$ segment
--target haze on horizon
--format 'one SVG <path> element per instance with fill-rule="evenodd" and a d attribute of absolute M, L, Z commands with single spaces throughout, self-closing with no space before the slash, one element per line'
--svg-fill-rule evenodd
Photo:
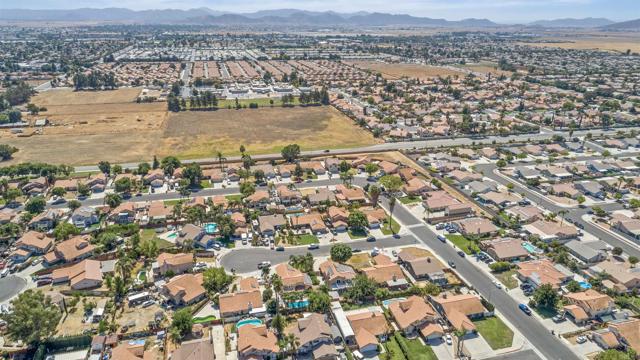
<path fill-rule="evenodd" d="M 400 14 L 457 20 L 468 18 L 483 18 L 502 23 L 522 23 L 545 19 L 599 17 L 607 18 L 614 21 L 625 21 L 640 16 L 640 1 L 636 0 L 397 0 L 390 5 L 389 0 L 186 0 L 67 0 L 24 0 L 19 3 L 1 0 L 0 9 L 18 8 L 25 9 L 62 9 L 119 7 L 135 10 L 162 9 L 185 9 L 205 7 L 218 11 L 239 13 L 288 8 L 313 11 L 332 11 L 344 13 L 363 11 Z"/>

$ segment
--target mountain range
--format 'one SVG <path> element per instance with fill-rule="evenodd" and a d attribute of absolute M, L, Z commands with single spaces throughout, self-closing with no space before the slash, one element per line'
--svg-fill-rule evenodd
<path fill-rule="evenodd" d="M 427 27 L 480 28 L 504 26 L 485 19 L 477 19 L 473 18 L 454 21 L 437 18 L 421 17 L 404 14 L 372 13 L 363 11 L 352 13 L 306 11 L 297 9 L 282 9 L 264 10 L 251 13 L 232 13 L 218 11 L 204 7 L 185 10 L 177 9 L 160 9 L 136 11 L 124 8 L 83 8 L 63 10 L 1 9 L 0 20 L 11 21 L 55 21 L 78 22 L 86 21 L 153 24 L 176 24 L 234 26 L 311 26 L 315 27 L 336 26 L 351 27 L 374 26 L 406 26 Z M 619 23 L 603 18 L 563 18 L 565 19 L 542 20 L 520 25 L 549 28 L 599 28 L 607 30 L 629 30 L 640 29 L 640 19 Z"/>

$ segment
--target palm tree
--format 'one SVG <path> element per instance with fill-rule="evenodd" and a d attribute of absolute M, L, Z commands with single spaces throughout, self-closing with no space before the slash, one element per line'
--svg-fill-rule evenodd
<path fill-rule="evenodd" d="M 285 340 L 288 345 L 289 351 L 291 355 L 292 359 L 295 359 L 298 348 L 300 346 L 300 342 L 298 338 L 292 333 L 290 333 L 286 335 Z"/>
<path fill-rule="evenodd" d="M 389 200 L 389 226 L 391 230 L 392 234 L 395 234 L 394 231 L 392 224 L 392 216 L 397 199 L 395 196 L 392 196 Z"/>
<path fill-rule="evenodd" d="M 561 217 L 561 221 L 560 226 L 562 226 L 564 219 L 565 215 L 569 212 L 568 211 L 564 209 L 559 211 L 558 212 L 558 213 Z"/>
<path fill-rule="evenodd" d="M 381 193 L 381 188 L 376 185 L 371 185 L 369 188 L 369 195 L 371 198 L 373 207 L 377 207 L 378 199 Z"/>

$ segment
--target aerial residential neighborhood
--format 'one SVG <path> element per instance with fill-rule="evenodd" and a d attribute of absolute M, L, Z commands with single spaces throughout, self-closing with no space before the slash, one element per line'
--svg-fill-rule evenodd
<path fill-rule="evenodd" d="M 157 3 L 105 0 L 95 3 L 25 0 L 24 4 L 0 5 L 0 358 L 48 360 L 274 360 L 278 359 L 353 360 L 553 359 L 634 360 L 640 351 L 640 30 L 638 3 L 627 0 L 518 2 L 400 1 L 395 4 L 334 0 L 320 4 L 252 1 Z"/>

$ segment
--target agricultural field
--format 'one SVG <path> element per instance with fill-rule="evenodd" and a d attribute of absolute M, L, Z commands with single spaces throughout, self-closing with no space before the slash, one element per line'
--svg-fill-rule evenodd
<path fill-rule="evenodd" d="M 368 61 L 355 61 L 346 63 L 354 65 L 362 69 L 366 69 L 381 73 L 386 79 L 399 79 L 403 77 L 414 78 L 425 80 L 441 76 L 441 77 L 454 76 L 465 76 L 464 72 L 448 68 L 427 65 L 403 63 L 399 64 Z"/>
<path fill-rule="evenodd" d="M 501 75 L 510 76 L 511 72 L 498 69 L 498 65 L 496 63 L 486 62 L 481 62 L 479 63 L 468 63 L 464 65 L 458 65 L 458 67 L 475 72 L 480 73 L 486 74 L 490 73 L 493 75 Z"/>
<path fill-rule="evenodd" d="M 353 121 L 331 107 L 317 107 L 270 108 L 231 110 L 220 110 L 212 112 L 184 112 L 171 114 L 164 129 L 163 138 L 157 152 L 159 156 L 174 154 L 182 158 L 199 158 L 212 156 L 219 151 L 226 155 L 238 155 L 239 145 L 243 143 L 250 154 L 278 153 L 281 148 L 291 143 L 298 143 L 303 150 L 335 149 L 369 145 L 376 143 L 371 134 L 354 125 Z"/>

